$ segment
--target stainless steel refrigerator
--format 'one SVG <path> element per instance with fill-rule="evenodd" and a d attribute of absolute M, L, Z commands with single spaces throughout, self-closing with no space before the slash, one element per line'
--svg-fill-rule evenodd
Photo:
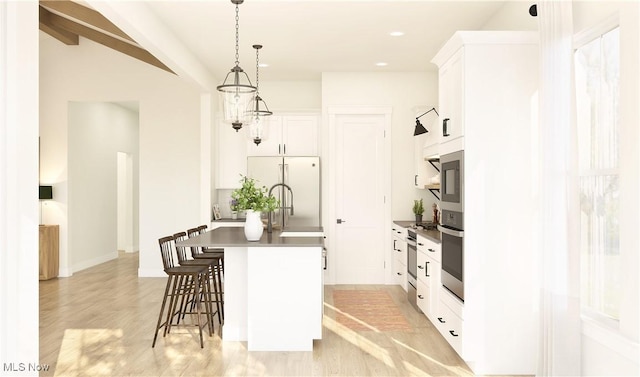
<path fill-rule="evenodd" d="M 280 200 L 281 208 L 274 213 L 273 221 L 274 227 L 281 227 L 284 220 L 285 227 L 317 227 L 321 225 L 320 206 L 321 195 L 320 190 L 320 157 L 290 157 L 247 157 L 247 176 L 256 179 L 258 184 L 264 186 L 269 190 L 273 187 L 272 194 Z M 274 186 L 282 183 L 286 184 L 291 190 L 282 185 Z"/>

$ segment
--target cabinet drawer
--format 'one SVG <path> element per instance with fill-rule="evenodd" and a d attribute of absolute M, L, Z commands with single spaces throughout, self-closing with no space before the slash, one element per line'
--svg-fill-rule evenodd
<path fill-rule="evenodd" d="M 417 236 L 417 250 L 421 251 L 438 262 L 441 262 L 441 244 L 421 236 Z"/>
<path fill-rule="evenodd" d="M 436 324 L 439 331 L 442 335 L 458 354 L 462 356 L 462 340 L 463 332 L 462 334 L 463 323 L 462 319 L 456 315 L 441 301 L 438 310 L 437 322 Z"/>

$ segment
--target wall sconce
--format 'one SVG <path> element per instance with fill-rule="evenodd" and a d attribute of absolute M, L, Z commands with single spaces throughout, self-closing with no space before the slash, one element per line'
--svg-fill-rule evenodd
<path fill-rule="evenodd" d="M 421 123 L 419 119 L 420 118 L 425 115 L 432 111 L 433 111 L 439 116 L 438 111 L 434 108 L 433 108 L 416 117 L 416 123 L 414 132 L 414 136 L 417 136 L 428 132 L 428 131 Z"/>

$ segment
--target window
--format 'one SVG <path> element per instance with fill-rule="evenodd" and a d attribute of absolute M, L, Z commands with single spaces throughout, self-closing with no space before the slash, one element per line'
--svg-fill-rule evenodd
<path fill-rule="evenodd" d="M 575 50 L 576 97 L 580 191 L 580 230 L 581 300 L 583 311 L 615 320 L 619 318 L 621 284 L 620 280 L 619 213 L 619 80 L 620 56 L 619 27 L 598 36 Z"/>

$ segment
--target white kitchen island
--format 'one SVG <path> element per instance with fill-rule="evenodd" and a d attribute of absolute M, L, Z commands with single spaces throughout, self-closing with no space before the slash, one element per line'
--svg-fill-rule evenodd
<path fill-rule="evenodd" d="M 246 240 L 243 228 L 230 228 L 222 227 L 180 242 L 181 246 L 200 246 L 214 248 L 224 248 L 224 320 L 222 332 L 222 341 L 247 341 L 248 351 L 313 351 L 313 339 L 322 339 L 323 299 L 323 276 L 322 263 L 323 237 L 314 236 L 296 237 L 281 237 L 281 232 L 275 230 L 270 234 L 265 231 L 259 241 L 251 242 Z M 322 228 L 315 228 L 316 232 Z"/>

